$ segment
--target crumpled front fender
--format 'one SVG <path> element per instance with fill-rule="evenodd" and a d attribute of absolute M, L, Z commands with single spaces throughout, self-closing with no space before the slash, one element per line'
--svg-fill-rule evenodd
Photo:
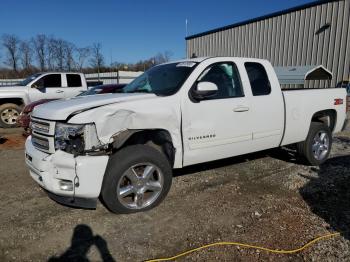
<path fill-rule="evenodd" d="M 135 102 L 135 103 L 112 104 L 86 111 L 79 114 L 70 119 L 69 123 L 82 123 L 93 122 L 95 123 L 98 136 L 102 144 L 108 144 L 113 143 L 115 136 L 126 130 L 145 130 L 160 129 L 168 131 L 172 140 L 173 146 L 176 150 L 174 164 L 174 168 L 182 167 L 182 151 L 181 128 L 181 113 L 180 106 L 169 97 L 164 97 L 160 98 L 150 99 Z"/>

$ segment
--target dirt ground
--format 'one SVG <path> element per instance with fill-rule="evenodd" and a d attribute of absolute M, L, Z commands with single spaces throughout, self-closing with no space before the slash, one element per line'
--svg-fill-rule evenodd
<path fill-rule="evenodd" d="M 341 236 L 320 242 L 300 253 L 292 255 L 279 255 L 251 249 L 232 247 L 216 247 L 193 253 L 180 261 L 350 261 L 350 132 L 346 131 L 337 135 L 334 139 L 332 157 L 320 167 L 310 167 L 299 164 L 292 150 L 276 149 L 191 167 L 175 172 L 172 188 L 168 196 L 160 206 L 148 212 L 129 215 L 116 215 L 108 212 L 101 203 L 96 210 L 73 209 L 58 204 L 49 199 L 30 177 L 24 163 L 23 140 L 20 129 L 0 130 L 0 135 L 5 136 L 0 141 L 0 197 L 1 201 L 0 224 L 0 261 L 64 261 L 68 256 L 95 261 L 142 261 L 147 259 L 172 256 L 183 251 L 209 243 L 220 241 L 235 241 L 279 249 L 290 249 L 297 248 L 315 237 L 330 232 L 341 232 Z"/>

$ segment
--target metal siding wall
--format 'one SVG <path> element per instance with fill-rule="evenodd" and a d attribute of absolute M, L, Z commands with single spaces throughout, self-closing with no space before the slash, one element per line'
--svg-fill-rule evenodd
<path fill-rule="evenodd" d="M 309 22 L 308 21 L 308 10 L 302 10 L 301 13 L 301 25 L 300 30 L 302 34 L 301 35 L 299 41 L 301 43 L 299 51 L 300 50 L 307 50 L 308 42 L 307 42 L 309 30 L 305 30 L 305 29 Z M 306 64 L 306 53 L 304 52 L 297 52 L 300 53 L 300 60 L 297 62 L 300 64 Z"/>
<path fill-rule="evenodd" d="M 332 71 L 334 76 L 331 85 L 335 86 L 339 81 L 350 78 L 350 31 L 349 27 L 350 21 L 350 0 L 340 0 L 326 3 L 274 17 L 217 32 L 187 40 L 187 56 L 189 57 L 194 53 L 198 56 L 213 56 L 220 55 L 253 57 L 262 58 L 270 60 L 272 64 L 277 66 L 322 64 Z M 327 86 L 329 84 L 324 81 L 310 81 L 307 87 Z"/>
<path fill-rule="evenodd" d="M 340 43 L 340 55 L 339 61 L 338 74 L 337 75 L 342 77 L 344 80 L 346 71 L 345 66 L 345 60 L 350 58 L 346 57 L 346 53 L 347 41 L 348 43 L 349 39 L 347 39 L 349 25 L 347 17 L 349 17 L 349 1 L 345 2 L 344 0 L 343 10 L 342 31 Z M 346 58 L 344 59 L 340 59 L 342 57 Z"/>
<path fill-rule="evenodd" d="M 284 36 L 282 44 L 283 55 L 282 53 L 279 55 L 282 55 L 281 62 L 282 60 L 282 66 L 287 66 L 288 53 L 289 43 L 289 39 L 290 21 L 290 14 L 287 14 L 283 16 L 284 20 L 284 25 L 285 27 L 283 28 L 284 32 Z"/>
<path fill-rule="evenodd" d="M 333 64 L 332 71 L 335 76 L 336 74 L 338 79 L 340 77 L 338 74 L 340 69 L 341 63 L 339 60 L 340 58 L 340 48 L 342 44 L 341 43 L 341 35 L 343 23 L 342 24 L 343 16 L 343 11 L 344 5 L 343 7 L 344 1 L 339 1 L 341 2 L 337 2 L 337 11 L 336 18 L 337 16 L 336 25 L 336 34 L 334 40 L 335 40 L 333 56 Z"/>
<path fill-rule="evenodd" d="M 273 21 L 272 19 L 270 20 L 271 26 L 271 48 L 270 53 L 271 51 L 271 55 L 270 59 L 271 63 L 275 63 L 276 51 L 277 44 L 276 29 L 276 25 Z"/>
<path fill-rule="evenodd" d="M 284 28 L 285 22 L 284 20 L 285 16 L 279 16 L 280 21 L 277 21 L 279 28 L 278 44 L 279 48 L 278 49 L 278 53 L 276 54 L 276 58 L 277 60 L 275 65 L 283 66 L 282 65 L 282 58 L 281 53 L 283 49 L 283 44 Z"/>
<path fill-rule="evenodd" d="M 350 81 L 350 27 L 349 29 L 350 23 L 350 1 L 347 1 L 346 4 L 346 8 L 348 13 L 346 21 L 348 33 L 347 31 L 347 37 L 345 41 L 346 44 L 345 49 L 345 56 L 343 56 L 347 59 L 345 59 L 344 70 L 343 78 L 344 80 L 346 79 Z"/>

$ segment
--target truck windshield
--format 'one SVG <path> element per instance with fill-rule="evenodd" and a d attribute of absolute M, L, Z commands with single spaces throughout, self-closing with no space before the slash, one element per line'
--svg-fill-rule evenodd
<path fill-rule="evenodd" d="M 174 63 L 165 64 L 153 67 L 138 77 L 124 88 L 123 93 L 153 93 L 159 96 L 169 96 L 175 94 L 180 88 L 185 81 L 194 69 L 198 63 L 190 62 L 180 62 Z"/>
<path fill-rule="evenodd" d="M 30 76 L 21 82 L 20 81 L 19 85 L 24 86 L 25 86 L 35 79 L 41 75 L 41 73 L 36 73 L 38 74 L 34 74 Z"/>

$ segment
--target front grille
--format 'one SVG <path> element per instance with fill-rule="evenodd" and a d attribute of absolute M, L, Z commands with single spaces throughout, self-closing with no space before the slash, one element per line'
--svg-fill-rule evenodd
<path fill-rule="evenodd" d="M 33 134 L 32 135 L 32 142 L 34 146 L 40 149 L 47 151 L 49 151 L 50 147 L 50 144 L 48 139 L 46 138 L 40 137 Z"/>
<path fill-rule="evenodd" d="M 47 134 L 50 132 L 50 125 L 49 123 L 36 120 L 33 120 L 32 118 L 31 123 L 31 127 L 34 132 L 42 133 Z"/>
<path fill-rule="evenodd" d="M 55 122 L 53 121 L 35 118 L 36 117 L 31 117 L 32 139 L 32 144 L 38 149 L 47 153 L 54 153 L 55 151 L 54 142 L 55 126 Z"/>

